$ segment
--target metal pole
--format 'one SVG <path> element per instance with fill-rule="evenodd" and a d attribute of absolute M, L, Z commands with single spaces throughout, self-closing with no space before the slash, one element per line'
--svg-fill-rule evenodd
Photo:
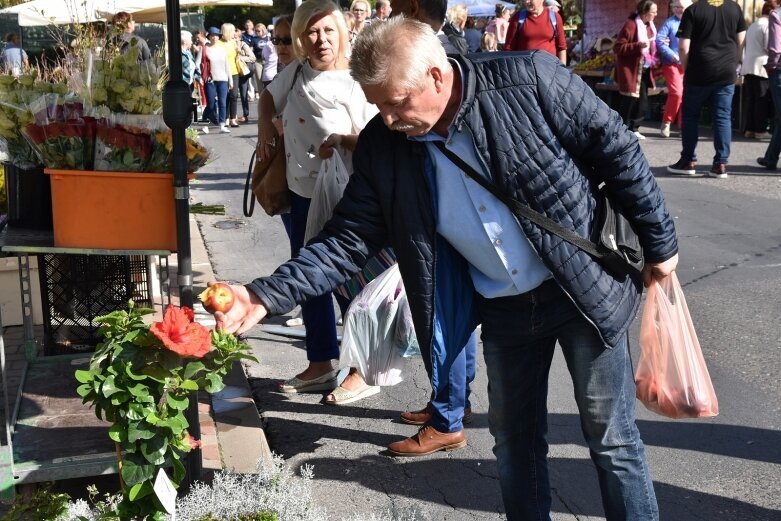
<path fill-rule="evenodd" d="M 176 216 L 178 271 L 178 282 L 180 298 L 180 305 L 192 308 L 193 302 L 191 252 L 189 226 L 189 190 L 187 174 L 185 131 L 192 121 L 192 97 L 190 87 L 182 78 L 180 11 L 179 0 L 166 0 L 166 7 L 168 38 L 169 79 L 163 91 L 163 115 L 165 122 L 172 130 L 174 188 Z M 185 481 L 185 489 L 201 476 L 201 450 L 195 449 L 188 454 L 186 461 L 187 475 Z M 189 432 L 196 439 L 200 438 L 197 397 L 190 402 L 185 415 L 189 425 Z"/>

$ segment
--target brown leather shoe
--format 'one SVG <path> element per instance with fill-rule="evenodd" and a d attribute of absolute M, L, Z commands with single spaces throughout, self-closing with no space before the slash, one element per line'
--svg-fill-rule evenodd
<path fill-rule="evenodd" d="M 401 413 L 400 417 L 402 422 L 412 425 L 425 425 L 431 420 L 432 414 L 432 409 L 431 402 L 428 402 L 426 406 L 422 409 L 417 411 L 406 411 Z M 464 410 L 464 415 L 462 419 L 462 424 L 468 424 L 472 422 L 473 418 L 471 407 Z"/>
<path fill-rule="evenodd" d="M 428 425 L 421 427 L 417 434 L 402 441 L 392 443 L 387 447 L 390 453 L 397 456 L 414 457 L 428 455 L 442 450 L 449 451 L 465 447 L 467 444 L 463 429 L 452 433 L 442 433 Z"/>

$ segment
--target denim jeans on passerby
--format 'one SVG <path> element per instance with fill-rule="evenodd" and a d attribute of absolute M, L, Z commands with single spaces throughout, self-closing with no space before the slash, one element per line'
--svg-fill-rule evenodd
<path fill-rule="evenodd" d="M 216 124 L 222 125 L 226 123 L 227 113 L 228 85 L 228 81 L 214 81 L 213 83 L 215 87 L 217 96 L 216 111 L 215 115 L 217 120 Z"/>
<path fill-rule="evenodd" d="M 216 87 L 213 81 L 209 81 L 204 84 L 205 107 L 203 113 L 203 119 L 208 121 L 215 125 L 218 124 L 217 117 L 218 119 L 217 108 L 217 96 Z"/>
<path fill-rule="evenodd" d="M 777 165 L 781 151 L 781 70 L 777 69 L 772 72 L 769 78 L 769 88 L 773 102 L 776 108 L 775 113 L 775 119 L 773 133 L 772 137 L 764 156 L 765 159 L 769 165 Z"/>
<path fill-rule="evenodd" d="M 337 339 L 335 316 L 331 293 L 311 299 L 301 305 L 302 317 L 306 330 L 306 342 L 307 360 L 314 362 L 321 362 L 339 359 L 339 347 Z M 291 257 L 295 257 L 304 245 L 307 218 L 311 199 L 303 197 L 291 192 L 292 203 L 290 213 L 283 220 L 291 244 Z M 349 300 L 338 294 L 334 293 L 343 316 L 349 305 Z"/>
<path fill-rule="evenodd" d="M 688 161 L 697 161 L 696 150 L 699 132 L 699 122 L 702 109 L 707 102 L 710 107 L 711 111 L 715 153 L 713 163 L 728 163 L 731 141 L 731 116 L 732 102 L 735 88 L 734 84 L 715 86 L 704 86 L 685 84 L 682 103 L 682 148 L 681 159 Z"/>
<path fill-rule="evenodd" d="M 615 348 L 607 348 L 594 327 L 585 319 L 555 282 L 549 280 L 532 292 L 517 296 L 492 299 L 478 298 L 478 312 L 482 325 L 482 336 L 489 387 L 489 427 L 494 439 L 504 506 L 509 521 L 550 520 L 551 495 L 547 463 L 547 402 L 548 376 L 556 342 L 560 344 L 573 382 L 575 398 L 580 414 L 580 424 L 597 471 L 607 521 L 658 521 L 658 509 L 643 444 L 635 423 L 635 387 L 626 334 Z"/>

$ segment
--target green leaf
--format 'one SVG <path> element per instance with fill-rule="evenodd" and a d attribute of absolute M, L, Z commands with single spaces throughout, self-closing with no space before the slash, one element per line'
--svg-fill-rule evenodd
<path fill-rule="evenodd" d="M 81 397 L 86 399 L 87 397 L 93 393 L 93 388 L 91 384 L 87 383 L 86 383 L 77 387 L 77 394 Z"/>
<path fill-rule="evenodd" d="M 190 391 L 197 391 L 199 388 L 198 384 L 195 381 L 188 379 L 183 381 L 182 382 L 179 386 L 179 389 Z"/>
<path fill-rule="evenodd" d="M 190 379 L 199 372 L 205 370 L 206 368 L 203 362 L 197 361 L 192 361 L 186 365 L 183 377 L 186 379 Z"/>
<path fill-rule="evenodd" d="M 153 492 L 153 488 L 152 484 L 148 480 L 143 482 L 139 482 L 132 486 L 128 494 L 129 501 L 135 501 L 148 495 Z"/>
<path fill-rule="evenodd" d="M 160 419 L 154 411 L 149 413 L 145 419 L 148 424 L 152 425 L 156 425 L 159 423 Z"/>
<path fill-rule="evenodd" d="M 141 452 L 148 462 L 154 465 L 162 465 L 165 461 L 165 455 L 168 448 L 168 442 L 166 438 L 162 436 L 157 436 L 151 439 L 140 443 Z"/>
<path fill-rule="evenodd" d="M 151 439 L 155 435 L 153 431 L 145 426 L 143 422 L 134 423 L 129 423 L 128 430 L 128 442 L 134 443 L 140 439 Z"/>
<path fill-rule="evenodd" d="M 225 386 L 221 376 L 214 373 L 210 373 L 206 375 L 207 384 L 203 387 L 209 393 L 215 393 L 221 391 Z"/>
<path fill-rule="evenodd" d="M 177 488 L 185 476 L 186 472 L 184 464 L 179 460 L 178 456 L 174 456 L 172 463 L 173 471 L 172 481 Z"/>
<path fill-rule="evenodd" d="M 126 374 L 133 380 L 138 381 L 142 381 L 147 379 L 147 375 L 143 374 L 138 374 L 133 371 L 131 365 L 127 364 L 125 367 Z"/>
<path fill-rule="evenodd" d="M 118 443 L 124 442 L 127 438 L 127 432 L 125 427 L 119 424 L 113 424 L 109 430 L 109 438 Z"/>
<path fill-rule="evenodd" d="M 90 383 L 93 378 L 93 374 L 91 371 L 81 370 L 75 370 L 75 377 L 77 381 L 83 384 Z"/>
<path fill-rule="evenodd" d="M 120 391 L 110 397 L 110 401 L 113 406 L 118 406 L 130 400 L 130 394 L 124 391 Z"/>
<path fill-rule="evenodd" d="M 170 394 L 166 394 L 166 400 L 169 406 L 176 410 L 181 411 L 187 409 L 190 400 L 186 397 L 179 399 Z"/>
<path fill-rule="evenodd" d="M 183 432 L 189 425 L 183 414 L 180 412 L 175 416 L 159 420 L 156 427 L 166 427 L 171 429 L 175 434 L 179 434 Z"/>
<path fill-rule="evenodd" d="M 149 397 L 149 388 L 145 385 L 140 383 L 135 385 L 130 386 L 126 389 L 135 397 L 140 398 L 144 398 Z"/>
<path fill-rule="evenodd" d="M 150 404 L 138 403 L 130 403 L 127 409 L 127 413 L 126 417 L 130 420 L 144 420 L 154 409 Z"/>
<path fill-rule="evenodd" d="M 152 479 L 155 471 L 155 466 L 147 463 L 143 456 L 135 454 L 131 454 L 124 459 L 122 467 L 121 475 L 126 485 L 132 488 L 135 485 Z"/>
<path fill-rule="evenodd" d="M 141 372 L 148 377 L 158 382 L 164 383 L 169 374 L 169 371 L 158 365 L 152 365 L 145 367 Z"/>
<path fill-rule="evenodd" d="M 114 375 L 109 375 L 104 381 L 101 387 L 101 394 L 106 398 L 110 397 L 114 394 L 120 392 L 120 389 L 117 388 L 115 384 Z"/>

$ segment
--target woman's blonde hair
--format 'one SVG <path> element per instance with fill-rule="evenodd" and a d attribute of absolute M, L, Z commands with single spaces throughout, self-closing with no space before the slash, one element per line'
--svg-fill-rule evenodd
<path fill-rule="evenodd" d="M 302 62 L 306 61 L 307 56 L 302 43 L 301 37 L 305 32 L 312 18 L 319 15 L 330 15 L 334 18 L 339 35 L 339 47 L 335 53 L 338 59 L 346 59 L 349 43 L 349 33 L 343 16 L 339 6 L 330 0 L 307 0 L 298 7 L 294 13 L 291 28 L 291 34 L 293 41 L 293 48 L 296 55 Z"/>
<path fill-rule="evenodd" d="M 498 43 L 496 36 L 494 33 L 487 32 L 482 35 L 480 43 L 480 50 L 490 52 L 497 51 L 497 47 Z"/>
<path fill-rule="evenodd" d="M 234 37 L 236 30 L 234 25 L 230 23 L 223 23 L 221 26 L 221 39 L 226 42 L 231 41 Z"/>
<path fill-rule="evenodd" d="M 450 22 L 462 28 L 465 24 L 468 16 L 468 9 L 466 5 L 462 4 L 457 4 L 452 7 L 448 10 L 447 17 Z"/>

